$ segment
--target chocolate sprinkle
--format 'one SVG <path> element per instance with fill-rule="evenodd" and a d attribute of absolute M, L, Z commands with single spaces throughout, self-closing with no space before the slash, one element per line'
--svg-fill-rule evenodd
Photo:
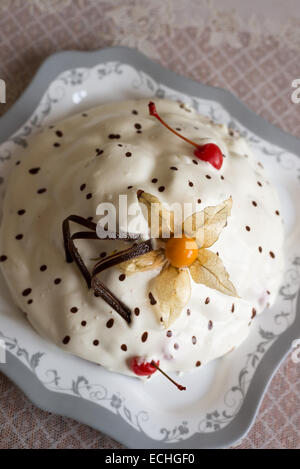
<path fill-rule="evenodd" d="M 178 168 L 174 166 L 171 166 L 170 169 L 173 170 L 178 170 Z"/>
<path fill-rule="evenodd" d="M 37 174 L 40 170 L 40 168 L 38 167 L 34 168 L 29 169 L 29 173 L 33 175 Z"/>
<path fill-rule="evenodd" d="M 205 301 L 205 304 L 209 304 L 210 300 L 210 299 L 208 296 Z"/>
<path fill-rule="evenodd" d="M 197 367 L 201 366 L 201 362 L 199 361 L 197 361 L 195 365 Z"/>
<path fill-rule="evenodd" d="M 7 256 L 5 255 L 1 255 L 0 258 L 0 262 L 3 262 L 7 260 Z"/>
<path fill-rule="evenodd" d="M 70 336 L 65 336 L 63 340 L 62 341 L 64 345 L 68 344 L 70 340 Z"/>
<path fill-rule="evenodd" d="M 26 211 L 23 209 L 19 210 L 17 213 L 19 214 L 17 215 L 21 215 L 25 214 Z"/>
<path fill-rule="evenodd" d="M 94 340 L 93 343 L 94 346 L 98 346 L 99 344 L 99 340 Z"/>
<path fill-rule="evenodd" d="M 252 308 L 252 312 L 251 319 L 253 319 L 255 317 L 257 313 L 255 308 Z"/>
<path fill-rule="evenodd" d="M 192 343 L 195 345 L 197 342 L 197 340 L 195 336 L 193 336 L 192 339 Z"/>
<path fill-rule="evenodd" d="M 170 330 L 168 330 L 166 334 L 167 337 L 172 337 L 172 331 Z"/>
<path fill-rule="evenodd" d="M 210 331 L 213 327 L 213 322 L 210 320 L 208 323 L 208 328 Z"/>
<path fill-rule="evenodd" d="M 73 314 L 78 312 L 78 308 L 76 307 L 72 307 L 70 310 L 70 312 L 74 313 Z"/>
<path fill-rule="evenodd" d="M 61 279 L 60 278 L 56 278 L 54 281 L 55 282 L 53 283 L 57 285 L 61 283 Z"/>
<path fill-rule="evenodd" d="M 152 181 L 152 183 L 155 183 L 159 180 L 157 178 L 153 178 Z"/>
<path fill-rule="evenodd" d="M 275 257 L 275 256 L 274 252 L 270 251 L 269 253 L 270 257 L 274 259 Z"/>
<path fill-rule="evenodd" d="M 158 188 L 159 192 L 163 192 L 165 189 L 165 187 L 163 186 L 161 186 Z"/>
<path fill-rule="evenodd" d="M 63 132 L 59 130 L 57 130 L 56 133 L 57 137 L 61 138 L 62 136 L 63 138 Z"/>
<path fill-rule="evenodd" d="M 152 293 L 150 292 L 149 291 L 149 295 L 148 295 L 150 300 L 150 304 L 153 305 L 155 305 L 157 302 L 154 297 Z"/>
<path fill-rule="evenodd" d="M 87 324 L 87 322 L 86 321 L 82 321 L 81 324 L 84 328 Z"/>
<path fill-rule="evenodd" d="M 28 296 L 32 291 L 32 289 L 30 288 L 25 288 L 27 289 L 23 290 L 22 295 L 24 296 Z"/>
<path fill-rule="evenodd" d="M 132 153 L 130 152 L 126 152 L 125 155 L 127 157 L 131 157 L 132 155 Z"/>
<path fill-rule="evenodd" d="M 40 267 L 40 271 L 42 272 L 46 270 L 47 270 L 47 265 L 43 264 L 45 265 L 41 265 Z"/>
<path fill-rule="evenodd" d="M 140 310 L 137 306 L 134 310 L 135 315 L 138 316 L 140 314 Z"/>
<path fill-rule="evenodd" d="M 86 188 L 86 184 L 81 184 L 80 189 L 80 191 L 82 191 Z"/>
<path fill-rule="evenodd" d="M 124 281 L 126 277 L 126 275 L 125 274 L 121 274 L 119 277 L 120 282 L 121 281 Z"/>
<path fill-rule="evenodd" d="M 126 344 L 122 344 L 120 348 L 121 348 L 122 351 L 126 352 L 127 350 L 127 345 Z"/>
<path fill-rule="evenodd" d="M 48 190 L 45 188 L 41 188 L 37 190 L 37 193 L 40 194 L 44 193 Z"/>
<path fill-rule="evenodd" d="M 113 320 L 112 318 L 108 320 L 106 324 L 107 329 L 108 328 L 112 328 L 114 323 L 114 318 Z"/>
<path fill-rule="evenodd" d="M 148 336 L 148 332 L 146 331 L 142 334 L 141 339 L 141 340 L 143 343 L 147 340 Z"/>
<path fill-rule="evenodd" d="M 15 240 L 21 240 L 23 238 L 23 234 L 19 234 L 18 235 L 17 234 L 15 238 L 17 239 Z"/>

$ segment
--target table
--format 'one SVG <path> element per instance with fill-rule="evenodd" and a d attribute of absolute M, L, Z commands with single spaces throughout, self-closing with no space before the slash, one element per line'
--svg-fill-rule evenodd
<path fill-rule="evenodd" d="M 292 80 L 300 77 L 300 7 L 296 0 L 279 1 L 273 0 L 242 2 L 235 0 L 192 0 L 179 2 L 175 0 L 116 0 L 112 1 L 82 0 L 34 0 L 28 1 L 0 0 L 0 77 L 7 83 L 7 104 L 0 104 L 0 116 L 7 110 L 23 91 L 44 59 L 55 51 L 70 49 L 91 50 L 113 45 L 125 45 L 137 48 L 150 57 L 172 70 L 204 83 L 229 89 L 258 114 L 293 135 L 300 137 L 300 105 L 291 102 Z M 0 374 L 0 448 L 123 448 L 120 444 L 93 429 L 69 419 L 53 415 L 35 408 L 19 390 L 4 376 Z M 274 377 L 264 399 L 254 425 L 246 437 L 235 448 L 300 448 L 300 367 L 288 356 Z"/>

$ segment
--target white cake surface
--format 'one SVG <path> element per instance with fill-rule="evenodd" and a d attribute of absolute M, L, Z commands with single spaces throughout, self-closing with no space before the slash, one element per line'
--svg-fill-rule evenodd
<path fill-rule="evenodd" d="M 12 295 L 36 331 L 65 350 L 117 372 L 133 375 L 129 366 L 130 358 L 138 356 L 148 361 L 159 360 L 164 371 L 191 371 L 239 346 L 248 335 L 255 317 L 275 301 L 283 271 L 283 227 L 278 197 L 263 168 L 244 139 L 229 132 L 226 126 L 218 125 L 175 102 L 155 99 L 158 112 L 171 126 L 196 143 L 211 142 L 218 145 L 225 157 L 220 171 L 193 156 L 193 147 L 164 128 L 148 111 L 148 100 L 142 99 L 101 105 L 62 121 L 31 138 L 20 163 L 13 168 L 7 186 L 0 238 L 1 267 Z M 96 210 L 99 203 L 108 202 L 117 204 L 120 193 L 128 196 L 128 204 L 137 202 L 138 189 L 154 195 L 167 207 L 176 202 L 182 203 L 198 202 L 199 210 L 219 204 L 232 196 L 232 209 L 226 226 L 210 250 L 218 253 L 239 296 L 233 297 L 192 281 L 191 298 L 176 321 L 167 329 L 160 323 L 149 300 L 150 285 L 160 270 L 135 273 L 120 281 L 120 270 L 117 266 L 106 270 L 100 277 L 104 284 L 133 311 L 130 324 L 88 288 L 76 265 L 65 261 L 61 221 L 72 214 L 99 219 Z M 80 240 L 75 243 L 90 269 L 96 263 L 90 260 L 104 253 L 127 248 L 128 244 L 118 241 Z M 147 238 L 147 224 L 142 211 L 135 216 L 141 224 L 143 239 Z M 72 224 L 72 231 L 85 231 L 82 227 Z M 109 319 L 113 319 L 113 327 L 106 327 Z M 141 341 L 147 331 L 147 340 Z"/>

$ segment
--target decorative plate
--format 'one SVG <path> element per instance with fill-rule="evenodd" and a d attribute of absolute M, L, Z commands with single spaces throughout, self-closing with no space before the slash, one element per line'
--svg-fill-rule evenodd
<path fill-rule="evenodd" d="M 42 65 L 32 82 L 20 99 L 0 120 L 0 190 L 4 192 L 7 173 L 11 165 L 27 145 L 27 138 L 39 128 L 100 103 L 139 97 L 159 97 L 185 101 L 201 113 L 240 131 L 247 138 L 266 168 L 281 197 L 286 233 L 286 270 L 279 296 L 275 306 L 257 318 L 249 337 L 243 345 L 228 356 L 217 360 L 185 378 L 188 392 L 180 393 L 158 376 L 146 384 L 134 379 L 110 372 L 96 365 L 65 353 L 37 335 L 14 304 L 1 277 L 0 282 L 0 340 L 5 341 L 7 350 L 6 363 L 0 365 L 0 369 L 17 384 L 38 408 L 71 417 L 102 431 L 130 448 L 219 448 L 226 447 L 236 442 L 247 432 L 254 418 L 270 379 L 294 341 L 300 336 L 300 303 L 297 299 L 300 276 L 300 218 L 297 213 L 300 196 L 300 158 L 300 140 L 285 133 L 269 124 L 248 109 L 227 91 L 202 85 L 168 71 L 137 52 L 126 48 L 117 47 L 94 52 L 64 52 L 53 55 Z"/>

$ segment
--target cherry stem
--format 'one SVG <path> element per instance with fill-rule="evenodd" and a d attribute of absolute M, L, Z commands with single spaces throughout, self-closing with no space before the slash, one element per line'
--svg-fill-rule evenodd
<path fill-rule="evenodd" d="M 201 146 L 188 139 L 173 129 L 161 118 L 157 112 L 156 107 L 154 102 L 149 102 L 148 106 L 150 115 L 155 117 L 156 118 L 169 130 L 179 137 L 192 145 L 197 148 L 198 148 Z"/>
<path fill-rule="evenodd" d="M 169 376 L 160 368 L 159 367 L 152 359 L 151 364 L 153 366 L 161 373 L 170 381 L 180 390 L 186 390 L 186 387 L 183 386 L 177 383 Z"/>

